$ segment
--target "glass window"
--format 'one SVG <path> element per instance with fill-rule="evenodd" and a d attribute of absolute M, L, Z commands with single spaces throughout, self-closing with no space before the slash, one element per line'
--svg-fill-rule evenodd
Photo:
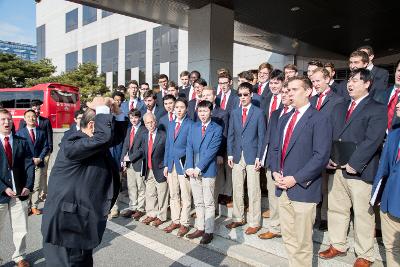
<path fill-rule="evenodd" d="M 68 32 L 74 30 L 78 28 L 78 8 L 75 9 L 67 13 L 66 14 L 66 32 Z"/>
<path fill-rule="evenodd" d="M 66 54 L 65 59 L 65 70 L 66 72 L 69 71 L 76 69 L 78 64 L 78 53 L 79 52 L 76 51 Z"/>
<path fill-rule="evenodd" d="M 114 13 L 109 11 L 103 10 L 102 11 L 102 18 L 104 18 L 113 14 Z"/>
<path fill-rule="evenodd" d="M 93 46 L 83 49 L 82 54 L 82 63 L 92 62 L 93 63 L 97 63 L 97 45 Z"/>
<path fill-rule="evenodd" d="M 83 6 L 83 10 L 82 14 L 83 14 L 82 24 L 85 25 L 86 25 L 93 22 L 97 20 L 97 9 L 92 7 L 87 6 Z"/>
<path fill-rule="evenodd" d="M 114 39 L 116 40 L 109 41 L 101 44 L 101 72 L 105 73 L 108 72 L 114 72 L 118 71 L 118 48 L 119 42 L 118 44 L 118 39 Z"/>
<path fill-rule="evenodd" d="M 0 90 L 0 102 L 4 108 L 30 108 L 30 106 L 31 102 L 35 100 L 39 100 L 43 102 L 44 95 L 43 91 L 35 91 L 13 92 L 1 92 Z"/>
<path fill-rule="evenodd" d="M 125 67 L 126 73 L 130 72 L 131 68 L 139 67 L 139 83 L 145 82 L 146 62 L 146 31 L 136 33 L 125 37 Z M 130 73 L 127 77 L 131 77 Z"/>
<path fill-rule="evenodd" d="M 46 39 L 45 24 L 36 28 L 36 33 L 37 39 L 36 37 L 37 45 L 37 59 L 39 60 L 45 58 L 45 47 Z"/>
<path fill-rule="evenodd" d="M 52 90 L 50 94 L 52 99 L 56 101 L 56 102 L 65 103 L 71 103 L 73 104 L 77 102 L 78 100 L 78 94 L 64 91 Z"/>

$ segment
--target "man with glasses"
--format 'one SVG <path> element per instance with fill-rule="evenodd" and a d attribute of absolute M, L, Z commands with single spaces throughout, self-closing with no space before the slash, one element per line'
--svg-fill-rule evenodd
<path fill-rule="evenodd" d="M 233 207 L 232 222 L 225 226 L 229 229 L 232 229 L 241 226 L 245 224 L 244 199 L 244 181 L 247 173 L 247 185 L 249 198 L 248 227 L 245 232 L 248 235 L 257 233 L 260 229 L 261 217 L 261 200 L 260 177 L 261 160 L 264 150 L 264 140 L 266 129 L 264 114 L 262 110 L 251 103 L 253 94 L 252 92 L 253 86 L 249 83 L 244 82 L 238 87 L 238 95 L 242 106 L 232 111 L 229 122 L 227 148 L 228 160 L 228 164 L 232 169 L 233 197 Z"/>
<path fill-rule="evenodd" d="M 298 73 L 297 66 L 293 64 L 288 64 L 284 66 L 283 70 L 285 78 L 285 82 L 286 81 L 290 78 L 298 75 Z"/>
<path fill-rule="evenodd" d="M 196 97 L 188 102 L 188 115 L 191 120 L 196 121 L 197 121 L 197 105 L 202 99 L 202 92 L 204 87 L 207 86 L 207 82 L 204 79 L 200 78 L 193 83 L 193 85 L 195 92 Z"/>
<path fill-rule="evenodd" d="M 237 96 L 237 94 L 232 91 L 232 78 L 230 74 L 226 73 L 221 73 L 218 77 L 218 83 L 221 90 L 221 94 L 217 95 L 216 102 L 219 107 L 229 113 L 231 113 L 231 111 L 239 106 L 239 99 Z"/>
<path fill-rule="evenodd" d="M 164 74 L 160 74 L 159 78 L 158 79 L 158 83 L 160 91 L 156 94 L 157 98 L 157 106 L 162 107 L 163 107 L 163 99 L 168 93 L 168 76 Z"/>
<path fill-rule="evenodd" d="M 128 84 L 128 86 L 129 100 L 122 102 L 121 106 L 121 110 L 124 115 L 128 120 L 129 118 L 128 114 L 130 110 L 135 109 L 141 110 L 145 105 L 138 97 L 138 82 L 135 80 L 131 80 Z"/>
<path fill-rule="evenodd" d="M 145 82 L 146 83 L 141 83 L 140 86 L 139 90 L 140 92 L 140 100 L 142 100 L 143 102 L 143 99 L 144 101 L 143 96 L 145 92 L 150 90 L 149 84 Z"/>

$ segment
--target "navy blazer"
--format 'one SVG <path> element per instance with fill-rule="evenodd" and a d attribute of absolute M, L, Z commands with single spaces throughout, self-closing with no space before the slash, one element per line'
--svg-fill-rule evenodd
<path fill-rule="evenodd" d="M 193 121 L 197 121 L 198 119 L 196 107 L 196 104 L 197 100 L 195 99 L 188 101 L 187 116 Z"/>
<path fill-rule="evenodd" d="M 119 193 L 120 183 L 119 173 L 108 150 L 112 142 L 113 118 L 112 114 L 96 114 L 94 135 L 90 137 L 81 131 L 77 131 L 62 143 L 50 175 L 48 193 L 44 208 L 41 228 L 44 242 L 64 247 L 91 250 L 100 244 L 106 226 L 108 214 Z"/>
<path fill-rule="evenodd" d="M 32 143 L 27 127 L 24 127 L 17 132 L 17 135 L 21 137 L 26 139 L 32 154 L 34 158 L 39 158 L 42 160 L 38 166 L 40 168 L 44 167 L 44 161 L 43 161 L 45 157 L 48 153 L 49 151 L 49 147 L 47 139 L 46 133 L 37 127 L 36 126 L 36 130 L 35 143 Z"/>
<path fill-rule="evenodd" d="M 13 188 L 12 184 L 12 180 L 11 171 L 12 169 L 17 194 L 21 193 L 23 188 L 27 188 L 31 191 L 33 190 L 34 178 L 34 165 L 32 159 L 32 154 L 28 144 L 27 140 L 23 138 L 13 134 L 12 136 L 13 140 L 12 147 L 13 165 L 11 169 L 8 163 L 4 148 L 0 140 L 0 204 L 10 203 L 8 202 L 12 199 L 4 192 L 8 188 Z M 28 199 L 28 195 L 23 197 L 18 197 L 22 201 Z"/>
<path fill-rule="evenodd" d="M 125 117 L 129 118 L 128 114 L 130 110 L 129 111 L 129 107 L 130 99 L 125 100 L 127 101 L 122 102 L 121 106 L 121 110 Z M 137 100 L 137 104 L 135 108 L 140 111 L 145 105 L 143 101 L 138 97 Z M 130 121 L 129 124 L 130 126 Z"/>
<path fill-rule="evenodd" d="M 381 156 L 379 166 L 375 177 L 372 192 L 373 195 L 378 183 L 383 176 L 386 176 L 387 178 L 383 193 L 381 199 L 380 208 L 382 212 L 388 213 L 393 216 L 400 219 L 400 163 L 397 159 L 397 155 L 400 139 L 400 129 L 396 129 L 389 133 L 387 140 L 385 144 L 383 152 Z"/>
<path fill-rule="evenodd" d="M 129 154 L 133 154 L 137 152 L 138 150 L 141 137 L 144 133 L 147 133 L 147 128 L 142 124 L 141 124 L 136 132 L 135 131 L 134 140 L 131 148 L 129 148 L 130 142 L 130 134 L 132 127 L 131 125 L 128 129 L 127 129 L 125 138 L 122 149 L 120 162 L 121 161 L 122 163 L 124 160 L 125 155 L 129 152 Z M 142 162 L 143 162 L 142 158 L 139 158 L 135 160 L 137 161 L 131 161 L 129 162 L 127 167 L 129 167 L 129 164 L 132 164 L 133 169 L 137 172 L 141 172 L 142 168 Z"/>
<path fill-rule="evenodd" d="M 163 173 L 164 167 L 164 156 L 165 150 L 166 136 L 165 132 L 158 129 L 155 138 L 153 141 L 152 154 L 151 153 L 152 159 L 152 170 L 156 180 L 158 183 L 165 182 L 166 178 Z M 137 150 L 129 150 L 129 157 L 131 161 L 135 161 L 141 158 L 143 159 L 143 168 L 142 172 L 147 179 L 149 171 L 147 162 L 148 152 L 148 146 L 149 136 L 148 132 L 143 133 L 140 139 L 140 143 Z"/>
<path fill-rule="evenodd" d="M 187 141 L 189 134 L 189 132 L 192 126 L 193 122 L 187 115 L 181 124 L 176 139 L 175 136 L 176 121 L 170 122 L 167 133 L 165 149 L 164 162 L 164 166 L 168 167 L 168 172 L 171 173 L 174 165 L 175 166 L 176 172 L 180 175 L 184 175 L 184 167 L 186 159 L 186 151 Z"/>
<path fill-rule="evenodd" d="M 39 128 L 44 131 L 47 137 L 48 144 L 49 148 L 49 153 L 52 153 L 53 149 L 53 131 L 50 120 L 49 119 L 45 117 L 39 116 L 39 123 L 38 128 Z M 22 119 L 21 121 L 20 119 L 19 130 L 27 126 L 25 120 Z"/>
<path fill-rule="evenodd" d="M 166 110 L 162 107 L 161 109 L 159 106 L 155 105 L 154 108 L 155 108 L 154 115 L 156 116 L 157 122 L 158 124 L 162 116 L 166 114 Z M 142 124 L 143 122 L 143 118 L 146 113 L 147 113 L 147 109 L 146 105 L 143 105 L 140 111 L 142 116 Z"/>
<path fill-rule="evenodd" d="M 253 105 L 250 108 L 247 112 L 247 117 L 244 127 L 242 124 L 242 108 L 238 108 L 233 110 L 229 120 L 229 124 L 227 146 L 227 152 L 228 156 L 233 156 L 233 160 L 235 164 L 239 163 L 243 151 L 245 163 L 253 166 L 257 157 L 261 161 L 264 150 L 264 141 L 266 130 L 265 120 L 263 111 L 259 108 Z"/>
<path fill-rule="evenodd" d="M 229 116 L 228 112 L 222 109 L 217 105 L 215 105 L 212 111 L 211 116 L 211 120 L 215 122 L 222 127 L 223 131 L 223 137 L 222 142 L 220 148 L 218 152 L 218 156 L 226 157 L 227 138 L 228 134 Z"/>
<path fill-rule="evenodd" d="M 324 114 L 328 116 L 332 116 L 333 114 L 333 110 L 336 105 L 345 101 L 343 97 L 338 95 L 332 89 L 326 96 L 323 102 L 319 111 L 324 113 Z M 313 107 L 316 108 L 318 101 L 318 99 L 319 95 L 315 95 L 310 98 L 310 102 Z"/>
<path fill-rule="evenodd" d="M 177 89 L 179 89 L 178 93 L 179 91 L 179 97 L 182 97 L 188 99 L 191 87 L 190 83 L 187 87 L 181 86 Z"/>
<path fill-rule="evenodd" d="M 280 116 L 281 113 L 283 109 L 283 106 L 281 106 L 271 114 L 271 116 L 268 122 L 267 130 L 265 140 L 265 145 L 264 145 L 267 150 L 264 166 L 270 169 L 271 169 L 272 153 L 272 149 L 274 145 L 274 142 L 279 142 L 278 133 L 279 135 L 278 128 L 278 122 L 281 117 Z"/>
<path fill-rule="evenodd" d="M 283 176 L 294 176 L 296 183 L 292 188 L 287 189 L 288 198 L 294 201 L 314 203 L 320 202 L 321 198 L 321 173 L 325 168 L 329 160 L 332 140 L 332 125 L 329 118 L 322 113 L 310 106 L 297 123 L 294 129 L 284 157 L 284 164 L 282 172 Z M 282 116 L 278 124 L 279 136 L 279 142 L 275 142 L 272 153 L 271 170 L 275 172 L 281 172 L 281 158 L 285 127 L 294 111 Z M 280 196 L 283 190 L 276 187 L 276 196 Z"/>
<path fill-rule="evenodd" d="M 204 137 L 202 137 L 202 124 L 199 120 L 199 122 L 192 124 L 187 140 L 186 155 L 186 159 L 185 170 L 192 168 L 200 168 L 202 177 L 207 178 L 215 178 L 217 174 L 217 166 L 216 157 L 220 146 L 222 141 L 222 127 L 216 123 L 212 121 L 209 124 L 206 129 Z"/>
<path fill-rule="evenodd" d="M 347 122 L 345 122 L 346 114 L 350 104 L 350 100 L 336 105 L 333 112 L 333 140 L 337 140 L 353 142 L 357 144 L 357 148 L 350 158 L 348 164 L 358 172 L 355 176 L 343 171 L 344 177 L 350 179 L 360 179 L 368 182 L 372 182 L 376 174 L 382 144 L 384 139 L 387 126 L 387 110 L 386 106 L 377 102 L 368 96 L 361 101 L 356 107 Z"/>
<path fill-rule="evenodd" d="M 384 103 L 387 107 L 388 105 L 390 100 L 390 96 L 395 87 L 394 85 L 392 86 L 390 86 L 386 91 L 385 99 Z M 395 129 L 400 128 L 400 117 L 396 117 L 396 111 L 392 120 L 392 130 Z M 396 105 L 399 101 L 399 98 L 396 103 Z"/>
<path fill-rule="evenodd" d="M 225 106 L 225 111 L 229 114 L 235 109 L 239 107 L 239 105 L 240 101 L 236 90 L 232 89 L 231 90 L 230 95 L 227 102 Z M 221 100 L 222 94 L 218 94 L 216 98 L 216 104 L 221 107 L 221 103 L 222 99 Z"/>
<path fill-rule="evenodd" d="M 166 113 L 159 119 L 158 124 L 158 129 L 163 131 L 167 133 L 168 127 L 170 123 L 169 116 L 168 112 Z"/>

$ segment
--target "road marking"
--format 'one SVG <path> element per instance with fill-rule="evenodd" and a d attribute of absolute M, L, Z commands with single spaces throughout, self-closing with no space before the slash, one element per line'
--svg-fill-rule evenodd
<path fill-rule="evenodd" d="M 185 266 L 191 266 L 212 267 L 212 266 L 197 259 L 187 255 L 181 252 L 163 244 L 157 241 L 135 232 L 125 227 L 111 221 L 107 221 L 107 228 L 112 231 L 130 240 L 154 251 Z"/>

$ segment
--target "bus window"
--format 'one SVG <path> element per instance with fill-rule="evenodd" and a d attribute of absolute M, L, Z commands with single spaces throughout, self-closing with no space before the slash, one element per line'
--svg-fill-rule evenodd
<path fill-rule="evenodd" d="M 66 103 L 75 104 L 78 100 L 78 94 L 68 92 L 64 91 L 52 90 L 51 92 L 51 96 L 54 101 L 62 103 Z"/>
<path fill-rule="evenodd" d="M 0 101 L 3 107 L 6 108 L 30 108 L 30 106 L 31 102 L 35 100 L 39 100 L 43 102 L 44 95 L 43 91 L 38 91 L 16 92 L 1 92 L 0 90 Z"/>
<path fill-rule="evenodd" d="M 5 108 L 15 108 L 15 92 L 0 92 L 0 102 L 2 107 Z"/>

